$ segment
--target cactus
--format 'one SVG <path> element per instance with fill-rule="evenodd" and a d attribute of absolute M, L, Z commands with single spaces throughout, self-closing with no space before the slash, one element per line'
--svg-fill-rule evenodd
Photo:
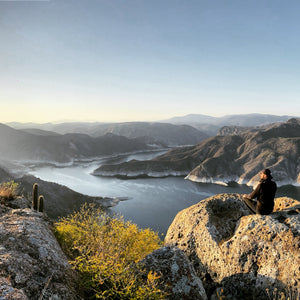
<path fill-rule="evenodd" d="M 38 185 L 36 182 L 33 186 L 32 202 L 32 208 L 33 210 L 37 210 L 38 208 Z"/>
<path fill-rule="evenodd" d="M 44 208 L 44 198 L 41 194 L 41 196 L 39 196 L 38 205 L 38 210 L 39 212 L 43 212 Z"/>
<path fill-rule="evenodd" d="M 32 209 L 37 211 L 42 212 L 44 211 L 44 197 L 42 195 L 38 197 L 38 185 L 36 182 L 33 186 L 32 203 Z"/>

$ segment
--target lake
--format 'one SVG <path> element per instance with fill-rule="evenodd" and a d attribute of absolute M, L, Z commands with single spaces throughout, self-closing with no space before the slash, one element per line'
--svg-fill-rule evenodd
<path fill-rule="evenodd" d="M 118 163 L 135 159 L 141 160 L 150 159 L 164 152 L 146 152 L 148 153 L 128 154 L 105 158 L 89 162 L 77 162 L 70 166 L 64 167 L 44 166 L 32 168 L 29 173 L 44 180 L 61 184 L 66 186 L 80 193 L 92 196 L 113 197 L 128 197 L 128 200 L 122 201 L 116 206 L 110 209 L 111 212 L 123 215 L 126 220 L 130 220 L 143 228 L 150 228 L 164 235 L 172 222 L 177 212 L 198 202 L 208 197 L 221 193 L 238 193 L 242 194 L 251 192 L 253 188 L 243 185 L 221 186 L 223 185 L 197 183 L 186 180 L 182 177 L 155 178 L 143 179 L 130 179 L 126 180 L 122 179 L 93 176 L 90 173 L 104 163 Z M 278 189 L 276 196 L 288 196 L 296 199 L 300 199 L 300 187 L 290 186 L 283 186 Z"/>

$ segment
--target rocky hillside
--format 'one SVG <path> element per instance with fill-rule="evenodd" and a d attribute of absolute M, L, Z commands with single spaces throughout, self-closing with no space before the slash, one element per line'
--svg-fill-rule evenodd
<path fill-rule="evenodd" d="M 178 300 L 185 299 L 189 300 L 228 299 L 262 300 L 267 299 L 296 299 L 300 294 L 300 259 L 299 255 L 300 235 L 300 201 L 288 198 L 276 198 L 274 212 L 267 216 L 254 215 L 250 213 L 238 194 L 220 194 L 202 201 L 178 213 L 170 227 L 165 238 L 165 246 L 149 254 L 139 263 L 146 275 L 150 270 L 160 276 L 157 283 L 159 288 L 168 293 L 167 299 Z M 27 199 L 20 197 L 11 201 L 0 202 L 0 283 L 1 299 L 43 299 L 72 300 L 81 299 L 76 277 L 52 232 L 52 224 L 44 214 L 31 210 Z M 20 208 L 11 208 L 18 204 Z"/>
<path fill-rule="evenodd" d="M 200 182 L 226 183 L 233 181 L 240 183 L 254 184 L 257 179 L 256 175 L 262 168 L 270 168 L 276 181 L 280 184 L 291 184 L 300 183 L 300 119 L 292 119 L 285 123 L 274 124 L 260 130 L 248 130 L 241 134 L 211 137 L 207 139 L 195 146 L 178 148 L 171 150 L 163 155 L 149 161 L 132 161 L 118 165 L 102 165 L 93 174 L 103 176 L 154 176 L 158 177 L 174 175 L 187 175 L 187 179 Z"/>
<path fill-rule="evenodd" d="M 225 126 L 221 128 L 220 128 L 217 134 L 218 136 L 233 135 L 239 135 L 243 134 L 247 132 L 253 132 L 260 131 L 264 130 L 267 126 L 252 127 L 234 126 Z"/>
<path fill-rule="evenodd" d="M 30 133 L 20 130 L 14 129 L 0 123 L 0 139 L 5 142 L 0 144 L 0 153 L 2 159 L 15 160 L 45 161 L 50 162 L 57 162 L 64 163 L 73 161 L 75 159 L 81 159 L 113 154 L 130 152 L 144 150 L 153 149 L 153 145 L 149 146 L 143 138 L 137 138 L 131 139 L 110 133 L 100 137 L 94 138 L 85 134 L 69 134 L 61 135 L 41 134 L 41 131 L 37 134 Z M 163 147 L 159 143 L 156 147 Z"/>

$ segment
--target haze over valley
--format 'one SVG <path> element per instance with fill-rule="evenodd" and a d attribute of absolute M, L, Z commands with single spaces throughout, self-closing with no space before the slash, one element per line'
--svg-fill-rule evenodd
<path fill-rule="evenodd" d="M 191 115 L 181 118 L 190 124 L 155 122 L 96 123 L 27 124 L 13 123 L 0 125 L 0 138 L 7 142 L 0 144 L 1 162 L 1 179 L 14 178 L 20 181 L 26 191 L 37 180 L 43 188 L 46 196 L 50 201 L 47 208 L 50 216 L 66 215 L 85 201 L 95 201 L 106 206 L 117 206 L 127 217 L 147 225 L 153 225 L 145 216 L 143 221 L 133 214 L 138 203 L 152 203 L 153 198 L 176 199 L 178 195 L 172 195 L 172 185 L 182 185 L 183 197 L 198 200 L 198 193 L 205 195 L 213 195 L 211 188 L 221 191 L 223 186 L 233 183 L 255 185 L 257 181 L 257 173 L 263 168 L 270 168 L 279 186 L 299 185 L 299 146 L 300 119 L 289 116 L 252 114 L 228 116 L 219 119 L 201 115 Z M 161 189 L 166 184 L 166 190 L 155 196 L 155 178 L 160 178 Z M 191 187 L 186 184 L 187 180 L 209 185 Z M 146 201 L 144 192 L 149 183 L 151 188 Z M 241 185 L 236 185 L 236 189 L 251 191 Z M 217 134 L 212 136 L 208 133 L 217 130 Z M 122 198 L 130 200 L 120 203 Z M 215 182 L 221 187 L 213 187 Z M 66 200 L 60 203 L 61 196 Z M 168 221 L 161 226 L 165 228 Z M 192 124 L 197 124 L 196 129 Z"/>
<path fill-rule="evenodd" d="M 93 172 L 93 175 L 134 177 L 141 176 L 159 177 L 164 176 L 187 176 L 190 180 L 205 182 L 224 182 L 235 181 L 241 183 L 251 183 L 257 172 L 264 167 L 273 167 L 278 176 L 278 180 L 284 183 L 298 183 L 299 129 L 299 120 L 290 116 L 280 116 L 257 114 L 227 116 L 219 118 L 200 115 L 189 115 L 184 117 L 171 119 L 177 124 L 155 122 L 99 123 L 25 124 L 19 123 L 11 123 L 7 125 L 0 125 L 0 138 L 6 142 L 0 145 L 1 158 L 10 161 L 23 161 L 39 163 L 71 163 L 75 161 L 96 159 L 106 156 L 127 153 L 173 149 L 163 155 L 146 162 L 140 161 L 126 162 L 122 164 L 104 165 Z M 209 137 L 207 127 L 218 128 L 218 133 L 214 136 Z M 190 124 L 182 124 L 183 120 Z M 197 130 L 192 124 L 197 124 Z"/>

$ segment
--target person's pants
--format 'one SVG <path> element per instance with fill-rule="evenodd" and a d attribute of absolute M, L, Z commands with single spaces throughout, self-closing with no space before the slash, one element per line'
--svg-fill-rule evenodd
<path fill-rule="evenodd" d="M 256 201 L 253 200 L 246 197 L 243 197 L 243 199 L 244 203 L 245 203 L 252 213 L 256 214 L 256 208 L 257 204 Z"/>

